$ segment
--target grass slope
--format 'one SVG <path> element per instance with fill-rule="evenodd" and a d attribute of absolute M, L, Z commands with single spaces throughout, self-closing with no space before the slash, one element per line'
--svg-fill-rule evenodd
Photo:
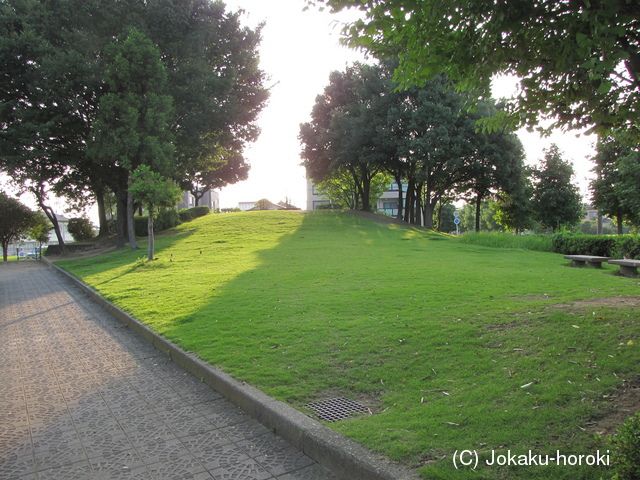
<path fill-rule="evenodd" d="M 379 223 L 340 212 L 249 212 L 202 217 L 157 238 L 157 261 L 146 263 L 140 251 L 123 251 L 90 259 L 58 261 L 63 267 L 169 339 L 237 377 L 298 408 L 311 401 L 342 395 L 366 403 L 376 414 L 331 424 L 333 429 L 418 470 L 426 478 L 600 478 L 607 471 L 597 467 L 500 467 L 481 464 L 475 472 L 454 469 L 451 456 L 457 449 L 477 450 L 483 460 L 495 449 L 540 453 L 591 454 L 603 446 L 586 424 L 606 414 L 611 405 L 604 398 L 638 373 L 637 314 L 629 307 L 619 306 L 611 297 L 638 295 L 638 280 L 614 276 L 612 266 L 601 270 L 568 268 L 560 255 L 511 249 L 497 249 L 462 244 L 457 239 L 419 229 Z"/>

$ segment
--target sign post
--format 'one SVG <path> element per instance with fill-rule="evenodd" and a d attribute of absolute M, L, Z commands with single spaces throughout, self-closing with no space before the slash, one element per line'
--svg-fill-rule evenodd
<path fill-rule="evenodd" d="M 454 223 L 456 226 L 456 236 L 459 236 L 459 223 L 460 225 L 459 213 L 460 212 L 456 211 L 454 213 Z"/>

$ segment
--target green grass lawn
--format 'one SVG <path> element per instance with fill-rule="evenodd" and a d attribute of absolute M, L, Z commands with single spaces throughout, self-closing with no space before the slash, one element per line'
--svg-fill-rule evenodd
<path fill-rule="evenodd" d="M 560 254 L 467 245 L 452 237 L 420 229 L 379 223 L 342 212 L 247 212 L 203 217 L 156 238 L 156 262 L 144 262 L 144 250 L 127 250 L 89 259 L 58 261 L 58 265 L 85 281 L 104 296 L 174 342 L 225 371 L 308 413 L 304 404 L 341 395 L 368 405 L 375 414 L 334 423 L 329 426 L 377 451 L 417 469 L 424 478 L 600 478 L 609 472 L 593 466 L 499 467 L 480 464 L 476 471 L 454 469 L 451 457 L 456 450 L 477 450 L 483 460 L 496 448 L 502 452 L 588 454 L 607 448 L 593 423 L 609 413 L 612 404 L 606 400 L 627 380 L 638 378 L 638 312 L 622 304 L 617 297 L 638 296 L 640 280 L 617 276 L 612 265 L 601 270 L 570 268 Z"/>

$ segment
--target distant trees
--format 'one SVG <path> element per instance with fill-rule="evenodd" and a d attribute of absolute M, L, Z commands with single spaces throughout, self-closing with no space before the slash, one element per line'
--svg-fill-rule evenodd
<path fill-rule="evenodd" d="M 261 27 L 253 30 L 240 26 L 239 13 L 228 13 L 223 3 L 206 0 L 179 2 L 121 0 L 115 3 L 80 0 L 6 0 L 0 6 L 0 168 L 26 190 L 33 192 L 44 210 L 48 194 L 62 195 L 78 206 L 91 199 L 99 204 L 101 233 L 106 231 L 105 198 L 115 192 L 118 198 L 119 244 L 124 245 L 124 210 L 132 211 L 129 174 L 141 163 L 194 191 L 196 197 L 210 188 L 214 188 L 246 178 L 248 167 L 242 155 L 246 144 L 255 140 L 260 132 L 255 122 L 269 95 L 257 58 Z M 57 221 L 45 210 L 55 228 Z M 130 245 L 135 248 L 135 238 L 130 238 Z"/>
<path fill-rule="evenodd" d="M 472 193 L 479 205 L 484 199 L 511 188 L 512 178 L 518 177 L 523 166 L 523 148 L 515 135 L 505 131 L 490 134 L 477 131 L 476 123 L 480 114 L 467 112 L 464 108 L 464 99 L 454 91 L 444 77 L 439 77 L 420 87 L 398 90 L 392 79 L 393 64 L 385 63 L 376 66 L 357 64 L 343 72 L 333 72 L 323 94 L 317 97 L 311 116 L 313 120 L 300 126 L 303 163 L 311 180 L 321 184 L 349 175 L 355 198 L 353 204 L 364 210 L 371 210 L 371 181 L 383 171 L 399 185 L 399 217 L 409 222 L 432 227 L 437 204 L 452 194 Z M 495 111 L 496 107 L 490 102 L 483 102 L 482 111 Z M 403 182 L 406 186 L 406 198 L 402 186 Z"/>
<path fill-rule="evenodd" d="M 0 243 L 2 244 L 3 260 L 7 262 L 8 256 L 8 248 L 9 244 L 28 234 L 36 221 L 36 214 L 17 200 L 6 195 L 4 192 L 0 191 Z"/>
<path fill-rule="evenodd" d="M 631 144 L 619 133 L 620 138 L 613 136 L 600 137 L 596 147 L 596 154 L 593 159 L 595 163 L 593 171 L 597 174 L 597 178 L 590 183 L 593 205 L 604 214 L 615 218 L 619 234 L 622 234 L 623 224 L 640 225 L 640 151 L 637 146 Z"/>
<path fill-rule="evenodd" d="M 67 224 L 67 230 L 72 237 L 76 241 L 85 241 L 93 239 L 96 235 L 93 229 L 93 225 L 89 219 L 85 217 L 74 217 L 76 218 L 71 218 Z"/>
<path fill-rule="evenodd" d="M 540 169 L 534 170 L 534 175 L 537 179 L 533 193 L 533 206 L 535 219 L 545 228 L 550 228 L 554 231 L 562 227 L 570 227 L 576 225 L 583 216 L 583 210 L 582 199 L 576 186 L 572 184 L 571 180 L 574 173 L 572 166 L 564 160 L 557 146 L 553 145 L 547 149 Z"/>

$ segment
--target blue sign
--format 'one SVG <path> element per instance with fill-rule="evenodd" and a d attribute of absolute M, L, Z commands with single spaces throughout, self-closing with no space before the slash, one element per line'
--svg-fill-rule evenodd
<path fill-rule="evenodd" d="M 459 218 L 455 218 L 454 220 L 454 224 L 458 225 L 459 223 L 460 225 L 460 220 Z"/>

